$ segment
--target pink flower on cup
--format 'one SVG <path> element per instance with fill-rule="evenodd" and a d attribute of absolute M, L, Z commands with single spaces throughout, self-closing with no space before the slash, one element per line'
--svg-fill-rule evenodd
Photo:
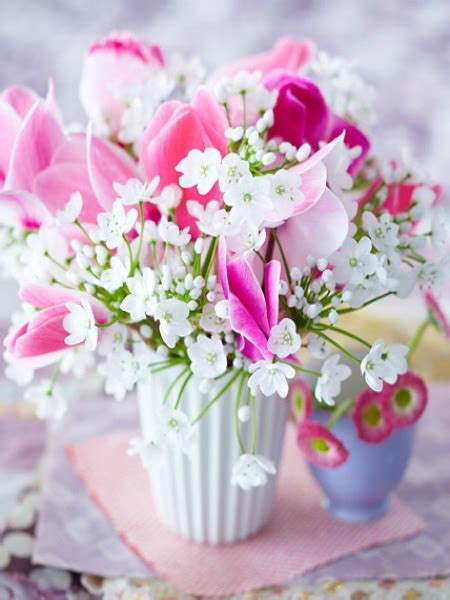
<path fill-rule="evenodd" d="M 301 422 L 298 429 L 297 438 L 297 443 L 299 448 L 309 462 L 320 467 L 335 468 L 343 464 L 347 459 L 349 454 L 343 443 L 326 427 L 318 422 L 311 421 Z"/>
<path fill-rule="evenodd" d="M 378 393 L 370 389 L 364 389 L 356 399 L 355 405 L 352 410 L 351 417 L 356 428 L 358 437 L 365 442 L 376 444 L 383 442 L 390 436 L 393 430 L 393 422 L 392 415 L 385 400 L 385 396 L 384 392 Z"/>
<path fill-rule="evenodd" d="M 126 107 L 124 99 L 121 95 L 121 91 L 148 83 L 154 75 L 164 67 L 164 60 L 160 47 L 143 39 L 139 39 L 126 32 L 112 32 L 102 40 L 92 44 L 84 63 L 80 87 L 80 95 L 81 101 L 89 117 L 94 123 L 107 126 L 114 137 L 119 132 L 122 115 Z"/>
<path fill-rule="evenodd" d="M 288 397 L 290 401 L 291 411 L 297 423 L 302 423 L 307 421 L 311 417 L 313 409 L 313 398 L 311 390 L 309 386 L 304 379 L 298 377 L 290 383 Z"/>
<path fill-rule="evenodd" d="M 362 164 L 370 146 L 369 140 L 356 126 L 335 114 L 330 110 L 318 86 L 305 77 L 285 71 L 279 70 L 268 74 L 263 81 L 268 90 L 278 90 L 278 97 L 274 110 L 274 124 L 270 130 L 271 137 L 280 137 L 298 147 L 305 143 L 309 143 L 314 150 L 318 150 L 320 142 L 329 142 L 338 136 L 345 130 L 345 143 L 349 147 L 361 146 L 361 153 L 352 162 L 349 169 L 350 174 L 355 174 Z"/>
<path fill-rule="evenodd" d="M 423 379 L 413 372 L 410 371 L 400 376 L 395 384 L 391 385 L 386 385 L 382 394 L 391 416 L 391 421 L 394 427 L 407 427 L 417 422 L 422 415 L 426 407 L 428 399 L 427 387 Z"/>

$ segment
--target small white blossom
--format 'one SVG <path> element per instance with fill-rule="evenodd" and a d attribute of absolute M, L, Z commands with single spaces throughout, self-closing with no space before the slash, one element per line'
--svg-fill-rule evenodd
<path fill-rule="evenodd" d="M 355 285 L 361 283 L 367 275 L 371 275 L 376 271 L 378 264 L 376 256 L 371 253 L 372 247 L 372 243 L 368 237 L 362 237 L 358 242 L 351 238 L 347 238 L 344 242 L 341 248 L 335 255 L 333 260 L 334 264 L 334 278 L 337 283 L 349 283 Z"/>
<path fill-rule="evenodd" d="M 264 244 L 266 240 L 266 231 L 264 228 L 260 230 L 254 225 L 245 221 L 240 229 L 238 233 L 234 233 L 227 236 L 227 249 L 242 256 L 245 256 L 253 252 L 257 252 Z"/>
<path fill-rule="evenodd" d="M 234 186 L 228 189 L 224 194 L 224 202 L 228 205 L 232 207 L 231 214 L 231 221 L 240 225 L 243 221 L 247 221 L 257 227 L 264 221 L 274 206 L 270 197 L 270 181 L 268 177 L 254 177 L 250 176 L 245 176 Z"/>
<path fill-rule="evenodd" d="M 300 175 L 294 172 L 282 169 L 278 171 L 270 177 L 271 191 L 270 195 L 274 205 L 274 209 L 276 213 L 276 218 L 278 221 L 286 219 L 292 216 L 295 208 L 298 205 L 303 201 L 304 195 L 301 189 L 302 180 Z"/>
<path fill-rule="evenodd" d="M 157 441 L 143 438 L 132 438 L 129 443 L 129 447 L 126 453 L 130 456 L 139 456 L 143 467 L 149 471 L 161 467 L 164 456 L 164 449 Z"/>
<path fill-rule="evenodd" d="M 121 287 L 129 275 L 130 267 L 130 263 L 128 257 L 126 258 L 124 262 L 117 256 L 112 256 L 110 263 L 110 268 L 103 271 L 100 277 L 100 284 L 108 291 L 112 293 Z"/>
<path fill-rule="evenodd" d="M 126 344 L 129 334 L 128 328 L 124 325 L 117 323 L 109 327 L 105 328 L 98 344 L 97 348 L 99 355 L 104 356 L 112 355 L 123 349 Z"/>
<path fill-rule="evenodd" d="M 249 406 L 248 405 L 244 405 L 239 407 L 238 412 L 238 417 L 239 421 L 244 423 L 249 421 L 251 417 L 251 410 Z"/>
<path fill-rule="evenodd" d="M 327 182 L 331 190 L 340 197 L 343 191 L 350 190 L 353 184 L 353 180 L 348 170 L 352 161 L 360 155 L 362 151 L 361 146 L 355 146 L 351 148 L 347 147 L 342 136 L 340 140 L 334 147 L 330 153 L 323 159 L 327 172 Z"/>
<path fill-rule="evenodd" d="M 187 352 L 191 362 L 191 369 L 194 374 L 206 378 L 214 378 L 225 372 L 227 365 L 227 360 L 223 345 L 218 335 L 214 335 L 210 338 L 204 335 L 199 335 L 196 342 L 189 346 Z"/>
<path fill-rule="evenodd" d="M 105 241 L 106 245 L 109 249 L 117 248 L 123 241 L 123 236 L 133 228 L 137 218 L 137 211 L 131 208 L 126 214 L 123 206 L 122 201 L 118 199 L 114 202 L 111 213 L 101 213 L 97 216 L 97 220 L 99 227 L 99 235 L 101 240 Z"/>
<path fill-rule="evenodd" d="M 197 187 L 198 192 L 202 195 L 209 193 L 217 181 L 219 176 L 219 169 L 221 162 L 221 154 L 216 148 L 206 148 L 203 152 L 197 149 L 190 150 L 187 156 L 178 163 L 175 169 L 182 174 L 179 179 L 181 187 L 186 188 Z"/>
<path fill-rule="evenodd" d="M 440 207 L 434 212 L 430 234 L 432 246 L 442 254 L 447 250 L 450 228 L 450 212 L 442 207 Z"/>
<path fill-rule="evenodd" d="M 130 294 L 124 298 L 120 306 L 121 309 L 130 314 L 132 321 L 140 321 L 144 319 L 146 315 L 152 315 L 155 309 L 156 301 L 154 293 L 155 289 L 155 274 L 149 267 L 143 269 L 142 275 L 138 270 L 133 277 L 127 279 L 126 281 Z"/>
<path fill-rule="evenodd" d="M 252 374 L 249 379 L 248 385 L 255 396 L 256 389 L 259 388 L 264 396 L 270 396 L 277 394 L 283 398 L 287 397 L 288 389 L 288 384 L 287 379 L 292 379 L 295 375 L 295 370 L 289 365 L 278 362 L 273 362 L 269 360 L 261 360 L 250 365 L 249 370 Z"/>
<path fill-rule="evenodd" d="M 112 184 L 118 196 L 124 206 L 128 206 L 137 204 L 140 202 L 148 202 L 153 201 L 152 197 L 159 184 L 160 178 L 157 176 L 148 183 L 145 183 L 135 178 L 130 179 L 124 184 L 117 183 Z"/>
<path fill-rule="evenodd" d="M 204 233 L 216 237 L 222 235 L 226 235 L 237 228 L 230 222 L 230 213 L 223 209 L 218 201 L 212 199 L 206 206 L 202 206 L 198 201 L 187 201 L 187 208 L 190 215 L 196 218 L 199 229 Z"/>
<path fill-rule="evenodd" d="M 209 304 L 205 304 L 199 323 L 201 328 L 208 332 L 215 333 L 220 333 L 231 330 L 231 327 L 228 318 L 218 315 L 215 309 L 220 302 L 215 305 Z"/>
<path fill-rule="evenodd" d="M 187 227 L 182 230 L 173 222 L 168 220 L 166 216 L 163 215 L 158 225 L 158 232 L 160 237 L 163 242 L 177 246 L 184 246 L 188 244 L 191 238 L 189 231 L 189 227 Z"/>
<path fill-rule="evenodd" d="M 78 346 L 65 353 L 60 362 L 61 373 L 65 374 L 69 373 L 78 378 L 83 377 L 89 369 L 93 367 L 95 363 L 95 358 L 94 354 L 82 346 Z"/>
<path fill-rule="evenodd" d="M 325 360 L 322 366 L 321 374 L 317 381 L 315 391 L 316 398 L 320 402 L 324 402 L 329 405 L 335 405 L 335 398 L 341 393 L 341 383 L 351 375 L 351 369 L 346 365 L 339 364 L 340 356 L 337 352 Z"/>
<path fill-rule="evenodd" d="M 297 333 L 295 324 L 290 318 L 284 318 L 277 326 L 272 327 L 268 341 L 268 350 L 280 358 L 285 358 L 292 354 L 294 354 L 300 349 L 301 343 L 301 337 Z"/>
<path fill-rule="evenodd" d="M 80 215 L 82 209 L 83 203 L 82 197 L 80 192 L 76 192 L 70 196 L 70 198 L 68 202 L 65 206 L 63 210 L 58 211 L 57 216 L 57 221 L 63 225 L 66 224 L 71 224 L 75 223 L 78 219 Z"/>
<path fill-rule="evenodd" d="M 366 211 L 363 214 L 363 224 L 365 229 L 368 233 L 375 248 L 381 251 L 389 251 L 399 245 L 399 239 L 398 235 L 399 231 L 399 227 L 393 220 L 391 215 L 386 212 L 382 213 L 378 219 L 373 213 Z"/>
<path fill-rule="evenodd" d="M 27 389 L 25 393 L 25 399 L 36 406 L 36 415 L 41 419 L 50 419 L 61 420 L 67 409 L 67 405 L 66 396 L 63 394 L 60 386 L 50 380 L 43 380 L 36 385 Z"/>
<path fill-rule="evenodd" d="M 238 155 L 234 153 L 230 153 L 223 158 L 219 171 L 219 186 L 221 191 L 224 192 L 231 187 L 236 185 L 242 177 L 250 175 L 250 171 L 249 164 Z"/>
<path fill-rule="evenodd" d="M 328 348 L 326 340 L 319 336 L 315 334 L 308 334 L 308 342 L 307 344 L 308 350 L 312 357 L 321 360 L 325 359 L 329 354 L 330 352 Z"/>
<path fill-rule="evenodd" d="M 183 192 L 179 186 L 175 184 L 165 186 L 162 190 L 161 193 L 157 198 L 152 198 L 151 202 L 157 205 L 161 213 L 167 215 L 171 210 L 175 210 L 179 205 L 181 201 L 183 196 Z"/>
<path fill-rule="evenodd" d="M 233 466 L 232 473 L 231 483 L 238 486 L 247 492 L 252 488 L 266 485 L 268 479 L 267 474 L 273 475 L 277 472 L 273 463 L 262 455 L 242 454 Z"/>
<path fill-rule="evenodd" d="M 79 303 L 68 302 L 66 306 L 69 312 L 64 318 L 62 323 L 63 327 L 69 334 L 64 340 L 67 345 L 76 345 L 84 342 L 87 349 L 93 351 L 97 347 L 98 334 L 98 330 L 92 308 L 89 302 L 83 297 Z"/>
<path fill-rule="evenodd" d="M 397 380 L 398 374 L 405 374 L 408 368 L 406 357 L 408 352 L 408 347 L 400 344 L 393 344 L 386 346 L 383 339 L 379 339 L 373 344 L 371 349 L 361 362 L 361 372 L 365 378 L 367 385 L 376 392 L 380 392 L 383 387 L 383 382 L 394 384 Z"/>
<path fill-rule="evenodd" d="M 164 341 L 170 348 L 174 347 L 179 337 L 184 337 L 190 334 L 193 329 L 191 324 L 188 319 L 190 310 L 188 306 L 184 301 L 174 298 L 163 300 L 157 305 L 154 316 L 160 323 L 160 331 Z"/>
<path fill-rule="evenodd" d="M 193 442 L 195 437 L 195 431 L 188 416 L 180 410 L 172 408 L 163 404 L 158 412 L 156 425 L 158 442 L 167 447 L 179 449 L 185 453 L 191 452 Z"/>

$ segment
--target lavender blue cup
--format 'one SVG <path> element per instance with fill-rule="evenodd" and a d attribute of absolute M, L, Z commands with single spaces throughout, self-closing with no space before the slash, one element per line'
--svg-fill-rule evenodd
<path fill-rule="evenodd" d="M 337 519 L 351 523 L 361 523 L 376 519 L 385 514 L 389 507 L 390 496 L 402 480 L 411 456 L 415 436 L 416 426 L 398 429 L 382 444 L 371 444 L 361 441 L 350 418 L 344 416 L 335 425 L 332 430 L 348 449 L 350 456 L 344 464 L 334 469 L 324 468 L 310 464 L 309 468 L 313 476 L 324 493 L 324 507 Z M 325 423 L 330 414 L 319 410 L 314 416 L 315 420 Z"/>

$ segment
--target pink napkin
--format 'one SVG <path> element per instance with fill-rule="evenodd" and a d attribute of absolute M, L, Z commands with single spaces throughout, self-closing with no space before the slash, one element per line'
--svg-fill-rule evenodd
<path fill-rule="evenodd" d="M 398 498 L 394 498 L 389 513 L 380 520 L 365 525 L 349 525 L 335 520 L 320 507 L 320 493 L 295 447 L 293 431 L 289 431 L 280 476 L 279 490 L 272 519 L 260 534 L 246 541 L 230 546 L 202 546 L 185 541 L 166 529 L 157 519 L 150 494 L 148 477 L 138 460 L 125 454 L 131 432 L 115 434 L 67 447 L 68 455 L 92 497 L 107 516 L 126 544 L 158 574 L 184 592 L 199 595 L 228 595 L 268 586 L 281 585 L 291 578 L 356 551 L 413 535 L 424 528 L 423 521 Z"/>

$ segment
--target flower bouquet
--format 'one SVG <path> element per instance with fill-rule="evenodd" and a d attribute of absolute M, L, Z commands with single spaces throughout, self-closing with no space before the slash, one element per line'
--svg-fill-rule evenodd
<path fill-rule="evenodd" d="M 8 374 L 28 387 L 26 393 L 40 417 L 62 417 L 68 403 L 58 380 L 61 374 L 83 375 L 97 355 L 106 393 L 122 401 L 137 385 L 143 434 L 130 442 L 130 454 L 138 454 L 153 476 L 153 494 L 161 517 L 176 531 L 195 540 L 214 543 L 235 541 L 259 530 L 270 516 L 278 462 L 289 415 L 298 423 L 298 447 L 312 464 L 338 470 L 352 454 L 334 431 L 337 423 L 350 418 L 360 440 L 376 445 L 418 420 L 428 400 L 423 380 L 408 369 L 408 362 L 429 322 L 450 330 L 436 300 L 450 266 L 443 254 L 448 218 L 439 202 L 442 191 L 409 159 L 371 154 L 368 130 L 373 120 L 372 93 L 348 62 L 317 53 L 311 43 L 281 38 L 270 51 L 226 67 L 206 78 L 199 60 L 165 56 L 159 47 L 125 34 L 114 34 L 91 46 L 84 64 L 79 95 L 90 120 L 88 127 L 63 126 L 51 83 L 45 100 L 26 88 L 10 87 L 0 95 L 2 266 L 20 282 L 23 307 L 5 341 Z M 425 293 L 431 314 L 409 346 L 362 339 L 340 323 L 340 318 L 393 294 L 406 299 L 417 287 Z M 366 388 L 356 397 L 342 398 L 341 387 L 354 372 L 363 377 Z M 30 386 L 35 369 L 54 365 L 54 373 Z"/>

